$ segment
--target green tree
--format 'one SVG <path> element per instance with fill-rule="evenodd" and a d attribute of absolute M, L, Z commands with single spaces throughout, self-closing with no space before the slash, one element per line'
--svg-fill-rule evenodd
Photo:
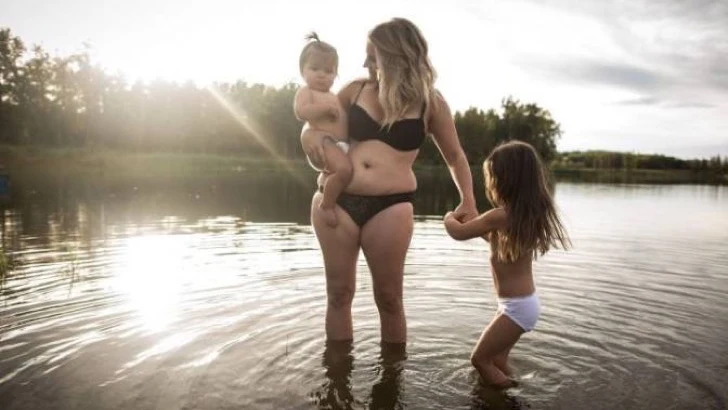
<path fill-rule="evenodd" d="M 11 143 L 19 142 L 20 133 L 19 130 L 21 125 L 20 118 L 20 105 L 22 99 L 20 95 L 22 76 L 22 59 L 26 51 L 26 47 L 20 38 L 13 35 L 9 28 L 0 28 L 0 142 Z"/>
<path fill-rule="evenodd" d="M 553 119 L 548 111 L 534 103 L 523 104 L 509 96 L 502 101 L 500 114 L 492 109 L 484 111 L 475 107 L 454 114 L 454 122 L 463 148 L 471 164 L 478 165 L 493 148 L 505 141 L 516 139 L 531 143 L 545 161 L 549 162 L 556 158 L 556 143 L 561 134 L 560 125 Z M 437 161 L 437 152 L 433 146 L 424 146 L 422 155 L 428 163 Z"/>

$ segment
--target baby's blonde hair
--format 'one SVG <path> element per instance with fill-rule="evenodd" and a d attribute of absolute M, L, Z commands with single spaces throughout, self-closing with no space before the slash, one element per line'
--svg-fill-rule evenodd
<path fill-rule="evenodd" d="M 304 67 L 309 60 L 313 58 L 326 58 L 330 60 L 336 72 L 338 69 L 338 54 L 336 49 L 330 44 L 320 40 L 316 32 L 312 32 L 305 36 L 307 43 L 301 52 L 299 60 L 299 69 L 302 74 Z"/>

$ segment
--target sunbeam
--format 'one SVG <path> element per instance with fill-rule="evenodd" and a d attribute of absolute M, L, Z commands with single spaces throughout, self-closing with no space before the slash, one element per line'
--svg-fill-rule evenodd
<path fill-rule="evenodd" d="M 288 160 L 279 154 L 271 144 L 261 127 L 245 112 L 243 108 L 238 105 L 234 104 L 230 101 L 213 85 L 207 87 L 208 90 L 218 103 L 245 129 L 255 138 L 256 142 L 262 146 L 283 169 L 301 184 L 305 183 L 301 175 L 292 168 Z"/>

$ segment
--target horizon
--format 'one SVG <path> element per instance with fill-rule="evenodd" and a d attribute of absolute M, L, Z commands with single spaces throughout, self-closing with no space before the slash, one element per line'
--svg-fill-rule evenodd
<path fill-rule="evenodd" d="M 348 80 L 365 75 L 362 63 L 367 31 L 379 22 L 401 15 L 418 24 L 430 45 L 430 56 L 439 75 L 437 85 L 456 112 L 471 108 L 499 110 L 501 100 L 509 96 L 526 103 L 534 102 L 550 112 L 564 132 L 557 145 L 559 152 L 592 150 L 663 155 L 686 159 L 728 156 L 728 78 L 725 71 L 728 59 L 728 4 L 707 0 L 686 4 L 673 0 L 657 7 L 644 0 L 630 4 L 590 1 L 576 5 L 565 1 L 478 2 L 462 0 L 443 7 L 425 2 L 416 10 L 404 1 L 386 1 L 379 7 L 358 10 L 356 21 L 332 20 L 329 15 L 347 16 L 345 4 L 310 1 L 303 5 L 273 0 L 264 3 L 242 4 L 221 0 L 177 5 L 168 0 L 108 2 L 101 6 L 87 0 L 76 0 L 41 6 L 37 0 L 15 4 L 2 0 L 3 24 L 28 45 L 37 44 L 53 55 L 64 55 L 83 50 L 84 43 L 90 44 L 89 55 L 110 74 L 122 73 L 129 81 L 161 79 L 181 83 L 189 80 L 200 86 L 213 82 L 243 81 L 277 87 L 290 82 L 299 83 L 296 61 L 306 33 L 312 30 L 339 49 L 340 65 L 335 90 Z M 475 52 L 458 52 L 476 39 L 483 44 Z"/>

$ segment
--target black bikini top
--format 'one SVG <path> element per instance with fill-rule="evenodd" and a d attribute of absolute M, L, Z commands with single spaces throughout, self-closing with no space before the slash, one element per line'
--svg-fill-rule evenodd
<path fill-rule="evenodd" d="M 400 151 L 409 151 L 419 149 L 425 139 L 426 135 L 424 118 L 425 106 L 424 102 L 419 118 L 407 118 L 398 120 L 391 124 L 391 127 L 386 126 L 384 127 L 372 118 L 370 114 L 357 103 L 359 97 L 364 87 L 364 81 L 354 101 L 349 108 L 348 129 L 349 138 L 358 141 L 379 140 L 389 145 L 393 148 Z"/>

